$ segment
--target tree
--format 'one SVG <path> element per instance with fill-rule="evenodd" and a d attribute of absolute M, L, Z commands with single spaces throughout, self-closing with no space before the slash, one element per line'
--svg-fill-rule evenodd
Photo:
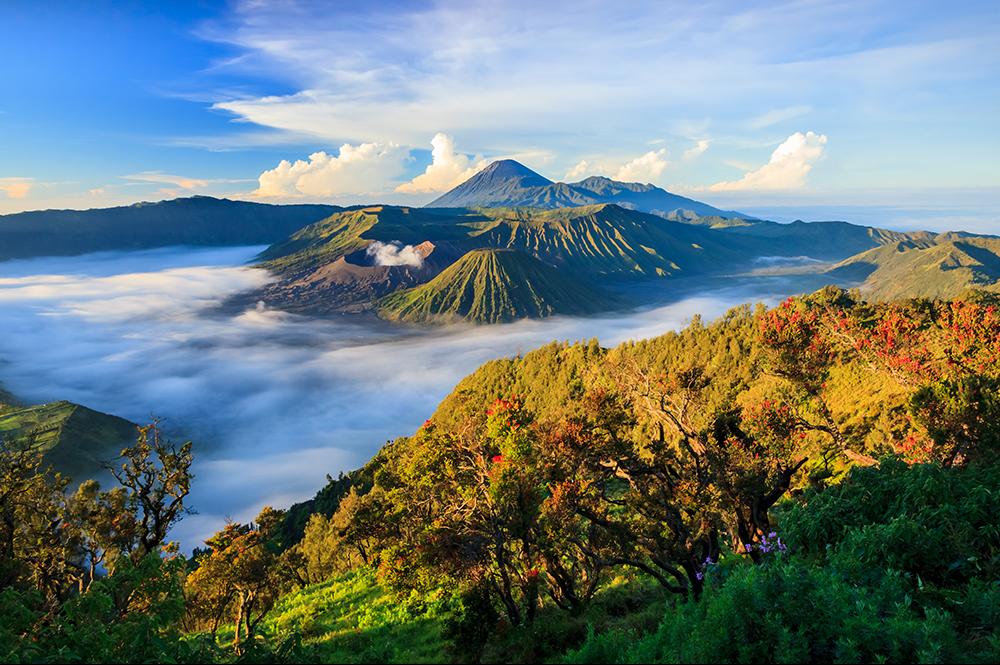
<path fill-rule="evenodd" d="M 189 609 L 195 622 L 208 627 L 214 637 L 226 613 L 231 615 L 234 625 L 234 649 L 241 654 L 254 640 L 259 625 L 274 604 L 287 581 L 285 568 L 273 539 L 278 534 L 283 513 L 266 506 L 254 521 L 248 524 L 230 523 L 205 542 L 211 550 L 199 559 L 197 569 L 189 575 L 187 582 Z"/>
<path fill-rule="evenodd" d="M 192 476 L 190 469 L 193 459 L 190 442 L 186 442 L 178 448 L 163 438 L 158 422 L 139 428 L 136 444 L 122 450 L 120 467 L 109 469 L 127 494 L 127 500 L 134 508 L 137 518 L 134 554 L 140 558 L 159 549 L 164 543 L 171 527 L 183 517 L 186 512 L 184 501 L 189 492 Z"/>

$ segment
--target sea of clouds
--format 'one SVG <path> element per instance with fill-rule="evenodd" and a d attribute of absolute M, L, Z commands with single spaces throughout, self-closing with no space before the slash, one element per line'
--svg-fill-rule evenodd
<path fill-rule="evenodd" d="M 250 520 L 265 503 L 281 507 L 312 496 L 330 474 L 362 466 L 388 439 L 413 432 L 461 378 L 488 359 L 527 351 L 552 340 L 599 339 L 604 346 L 684 327 L 695 312 L 710 320 L 742 301 L 775 301 L 803 287 L 790 277 L 765 277 L 684 284 L 678 280 L 645 286 L 644 300 L 666 303 L 614 316 L 583 319 L 562 317 L 497 326 L 416 330 L 351 319 L 318 319 L 257 308 L 235 310 L 222 306 L 230 295 L 262 286 L 271 279 L 266 272 L 243 267 L 262 248 L 172 249 L 0 262 L 0 384 L 32 404 L 64 398 L 141 423 L 159 416 L 174 437 L 195 441 L 196 473 L 190 504 L 197 512 L 180 523 L 174 534 L 188 549 L 221 526 L 225 519 Z"/>

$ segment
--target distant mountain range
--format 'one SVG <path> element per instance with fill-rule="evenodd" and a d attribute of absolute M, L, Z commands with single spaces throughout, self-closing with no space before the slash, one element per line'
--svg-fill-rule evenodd
<path fill-rule="evenodd" d="M 371 312 L 388 319 L 418 323 L 462 319 L 485 323 L 558 314 L 581 314 L 622 305 L 607 288 L 612 281 L 729 274 L 755 267 L 755 261 L 802 256 L 834 264 L 830 279 L 859 282 L 871 299 L 910 296 L 955 296 L 967 289 L 1000 290 L 1000 239 L 962 234 L 906 233 L 842 222 L 797 222 L 785 224 L 759 220 L 676 195 L 649 184 L 623 183 L 596 176 L 571 184 L 553 182 L 513 160 L 498 160 L 423 208 L 387 206 L 274 205 L 200 197 L 89 211 L 42 211 L 0 216 L 0 259 L 182 245 L 270 244 L 257 264 L 277 274 L 277 281 L 249 297 L 280 309 L 321 314 Z"/>
<path fill-rule="evenodd" d="M 174 245 L 215 246 L 269 244 L 280 241 L 305 225 L 323 218 L 343 208 L 329 205 L 274 205 L 196 196 L 152 203 L 137 203 L 133 205 L 106 209 L 79 210 L 49 210 L 0 215 L 0 260 L 38 256 L 74 255 L 97 251 L 146 249 Z"/>
<path fill-rule="evenodd" d="M 303 229 L 261 254 L 262 266 L 279 275 L 277 281 L 255 296 L 270 306 L 290 310 L 322 313 L 371 311 L 387 319 L 421 323 L 464 319 L 481 323 L 558 314 L 577 314 L 604 310 L 623 303 L 610 297 L 606 287 L 613 281 L 728 274 L 754 268 L 759 257 L 811 257 L 833 262 L 870 249 L 897 242 L 923 242 L 933 234 L 909 234 L 836 222 L 784 224 L 747 220 L 732 224 L 704 224 L 673 221 L 609 203 L 558 209 L 520 208 L 416 208 L 377 206 L 341 211 Z M 369 248 L 391 243 L 420 257 L 409 264 L 379 265 Z"/>
<path fill-rule="evenodd" d="M 602 176 L 592 176 L 575 183 L 553 182 L 518 162 L 509 159 L 494 162 L 464 182 L 425 206 L 430 208 L 526 207 L 551 209 L 607 203 L 615 204 L 622 207 L 667 217 L 701 216 L 717 216 L 723 218 L 748 218 L 743 213 L 725 211 L 695 200 L 673 194 L 651 184 L 618 182 Z"/>

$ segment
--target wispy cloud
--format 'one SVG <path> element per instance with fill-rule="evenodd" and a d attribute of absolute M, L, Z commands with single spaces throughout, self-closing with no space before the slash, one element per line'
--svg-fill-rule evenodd
<path fill-rule="evenodd" d="M 158 184 L 167 184 L 187 190 L 193 190 L 203 188 L 209 186 L 209 180 L 169 174 L 153 171 L 121 176 L 125 180 L 134 182 Z"/>
<path fill-rule="evenodd" d="M 0 190 L 7 198 L 14 199 L 23 199 L 28 196 L 34 184 L 32 178 L 10 177 L 0 178 Z"/>
<path fill-rule="evenodd" d="M 283 78 L 294 92 L 256 96 L 228 94 L 214 105 L 242 122 L 331 144 L 390 143 L 416 148 L 442 130 L 472 154 L 492 155 L 541 150 L 557 154 L 553 168 L 568 174 L 581 172 L 574 166 L 589 155 L 614 154 L 620 145 L 637 145 L 685 124 L 700 124 L 698 132 L 674 134 L 667 141 L 704 140 L 706 125 L 713 126 L 713 160 L 744 159 L 722 136 L 743 134 L 745 140 L 761 141 L 760 132 L 806 115 L 822 113 L 844 133 L 902 110 L 926 108 L 914 103 L 928 86 L 951 85 L 957 80 L 988 76 L 1000 63 L 1000 53 L 983 46 L 996 36 L 996 22 L 944 19 L 929 11 L 915 12 L 900 24 L 890 3 L 778 2 L 755 6 L 658 2 L 619 4 L 584 2 L 568 13 L 562 3 L 484 3 L 332 7 L 324 3 L 276 3 L 256 0 L 238 5 L 231 17 L 202 26 L 202 36 L 239 47 L 244 55 L 220 67 Z M 692 159 L 705 153 L 708 143 L 698 143 L 687 152 L 686 177 L 707 177 L 715 163 Z M 782 39 L 761 39 L 767 34 L 780 34 Z"/>
<path fill-rule="evenodd" d="M 750 120 L 747 124 L 751 129 L 761 129 L 804 116 L 813 111 L 812 107 L 805 105 L 799 105 L 784 108 L 771 110 L 756 116 Z"/>

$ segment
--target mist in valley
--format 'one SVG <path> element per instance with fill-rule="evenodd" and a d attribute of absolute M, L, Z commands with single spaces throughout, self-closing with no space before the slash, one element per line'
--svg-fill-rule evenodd
<path fill-rule="evenodd" d="M 196 476 L 189 504 L 198 514 L 187 517 L 172 534 L 189 550 L 230 518 L 247 521 L 266 503 L 282 508 L 311 496 L 325 483 L 325 476 L 361 466 L 388 440 L 414 431 L 461 378 L 489 359 L 528 351 L 549 341 L 597 338 L 606 347 L 684 327 L 696 312 L 708 320 L 743 302 L 775 302 L 790 294 L 816 288 L 824 281 L 820 275 L 762 275 L 738 278 L 660 281 L 628 287 L 636 298 L 655 305 L 611 316 L 581 319 L 564 317 L 485 327 L 460 326 L 417 330 L 354 318 L 314 318 L 251 307 L 237 310 L 223 306 L 233 294 L 260 288 L 270 280 L 268 273 L 244 267 L 262 247 L 214 249 L 180 248 L 0 262 L 0 383 L 24 401 L 34 403 L 65 399 L 142 423 L 158 416 L 174 440 L 194 440 Z"/>

